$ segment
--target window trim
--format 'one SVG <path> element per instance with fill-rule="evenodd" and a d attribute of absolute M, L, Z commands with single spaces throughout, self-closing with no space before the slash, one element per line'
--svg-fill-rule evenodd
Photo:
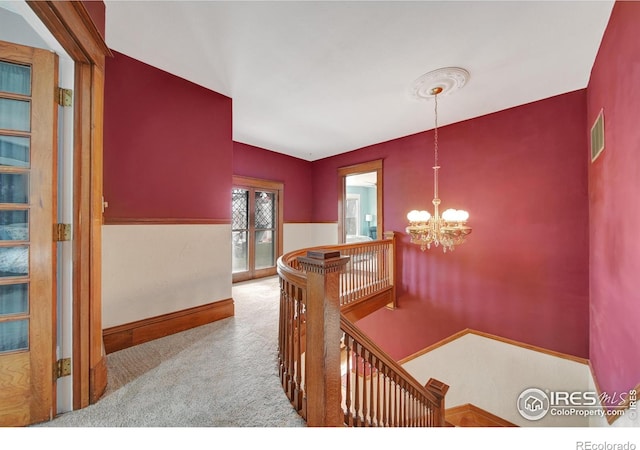
<path fill-rule="evenodd" d="M 346 176 L 371 172 L 376 172 L 377 180 L 376 192 L 377 212 L 376 224 L 377 228 L 377 236 L 381 239 L 384 220 L 383 197 L 383 158 L 362 163 L 338 168 L 338 243 L 345 243 L 345 228 L 346 186 Z"/>

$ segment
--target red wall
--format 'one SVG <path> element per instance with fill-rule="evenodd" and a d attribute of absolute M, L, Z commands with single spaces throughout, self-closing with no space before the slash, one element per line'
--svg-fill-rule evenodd
<path fill-rule="evenodd" d="M 383 157 L 384 197 L 384 229 L 398 231 L 399 308 L 395 311 L 381 310 L 357 323 L 394 358 L 402 358 L 465 328 L 472 328 L 550 349 L 583 357 L 588 357 L 588 222 L 587 167 L 583 152 L 587 144 L 585 133 L 586 93 L 581 90 L 439 129 L 440 155 L 440 194 L 442 210 L 451 207 L 468 209 L 473 231 L 467 243 L 451 253 L 444 254 L 440 249 L 423 252 L 409 243 L 405 232 L 407 212 L 412 209 L 432 209 L 433 187 L 433 132 L 425 132 L 314 162 L 314 221 L 337 221 L 337 168 Z"/>
<path fill-rule="evenodd" d="M 105 212 L 105 219 L 168 219 L 211 219 L 230 222 L 230 196 L 232 181 L 233 148 L 232 137 L 232 104 L 231 99 L 114 51 L 114 57 L 106 60 L 105 83 L 104 155 L 104 196 L 109 205 Z"/>
<path fill-rule="evenodd" d="M 640 298 L 638 279 L 640 272 L 640 238 L 638 232 L 640 225 L 640 43 L 638 37 L 638 27 L 640 23 L 640 2 L 616 2 L 593 68 L 587 92 L 587 130 L 591 127 L 601 109 L 604 108 L 605 150 L 589 167 L 590 245 L 590 288 L 591 306 L 590 359 L 600 387 L 605 392 L 624 392 L 640 384 L 640 338 L 639 334 Z"/>
<path fill-rule="evenodd" d="M 284 186 L 284 222 L 311 222 L 312 214 L 312 186 L 310 182 L 312 171 L 312 164 L 307 161 L 241 143 L 233 142 L 233 175 L 238 175 L 283 182 Z"/>
<path fill-rule="evenodd" d="M 99 32 L 104 39 L 105 36 L 105 15 L 106 15 L 104 2 L 101 0 L 88 0 L 82 2 Z"/>

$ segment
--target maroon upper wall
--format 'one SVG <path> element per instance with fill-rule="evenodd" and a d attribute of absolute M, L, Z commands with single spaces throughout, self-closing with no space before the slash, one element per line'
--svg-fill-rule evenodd
<path fill-rule="evenodd" d="M 604 108 L 605 150 L 589 167 L 590 243 L 590 292 L 591 302 L 590 359 L 600 388 L 607 392 L 624 392 L 638 385 L 640 381 L 640 339 L 638 335 L 638 323 L 640 316 L 640 290 L 637 285 L 640 272 L 640 238 L 638 234 L 640 223 L 640 43 L 638 37 L 638 27 L 640 23 L 640 2 L 616 2 L 593 68 L 587 92 L 587 131 L 591 127 L 601 109 Z M 583 157 L 590 162 L 590 154 Z"/>
<path fill-rule="evenodd" d="M 238 175 L 283 182 L 284 186 L 284 221 L 289 223 L 296 222 L 311 222 L 312 216 L 312 203 L 310 199 L 312 195 L 312 188 L 311 181 L 312 167 L 310 162 L 245 144 L 233 142 L 233 175 Z"/>
<path fill-rule="evenodd" d="M 232 136 L 232 104 L 231 99 L 114 51 L 114 58 L 107 58 L 105 74 L 104 161 L 104 196 L 109 205 L 105 212 L 105 219 L 205 219 L 231 221 L 230 195 L 232 182 L 233 149 Z"/>
<path fill-rule="evenodd" d="M 106 15 L 104 2 L 101 0 L 90 0 L 86 1 L 82 1 L 82 2 L 99 32 L 104 39 L 105 36 L 105 15 Z"/>
<path fill-rule="evenodd" d="M 314 162 L 314 221 L 337 221 L 337 167 L 383 158 L 384 196 L 384 229 L 398 232 L 399 307 L 396 311 L 380 310 L 357 323 L 394 358 L 402 358 L 465 328 L 471 328 L 582 357 L 588 357 L 588 229 L 587 166 L 584 156 L 585 136 L 586 92 L 582 90 L 445 127 L 439 129 L 441 211 L 450 207 L 469 210 L 473 231 L 467 242 L 452 253 L 443 254 L 441 249 L 422 251 L 409 243 L 405 232 L 407 212 L 413 209 L 433 209 L 433 131 L 421 133 Z"/>

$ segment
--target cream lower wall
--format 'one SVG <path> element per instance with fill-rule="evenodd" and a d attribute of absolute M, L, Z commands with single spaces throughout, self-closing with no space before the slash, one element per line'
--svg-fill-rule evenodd
<path fill-rule="evenodd" d="M 338 227 L 337 223 L 285 223 L 283 229 L 283 253 L 285 254 L 292 251 L 304 248 L 326 245 L 336 245 L 338 242 Z"/>
<path fill-rule="evenodd" d="M 214 302 L 232 297 L 231 266 L 231 225 L 190 224 L 170 225 L 104 225 L 102 231 L 102 297 L 103 329 Z"/>
<path fill-rule="evenodd" d="M 517 410 L 517 399 L 524 390 L 534 387 L 542 390 L 575 392 L 580 391 L 594 391 L 591 373 L 588 365 L 510 344 L 497 340 L 469 333 L 447 344 L 437 348 L 404 364 L 405 369 L 424 385 L 431 378 L 435 378 L 449 385 L 450 389 L 446 396 L 446 408 L 470 403 L 519 426 L 534 427 L 589 427 L 589 418 L 576 416 L 553 416 L 549 414 L 537 421 L 530 421 L 522 417 Z"/>
<path fill-rule="evenodd" d="M 132 225 L 103 225 L 102 297 L 103 328 L 108 328 L 221 300 L 232 298 L 231 231 L 230 225 L 193 225 L 136 224 Z M 296 223 L 283 225 L 283 247 L 285 253 L 302 248 L 338 244 L 337 223 Z"/>

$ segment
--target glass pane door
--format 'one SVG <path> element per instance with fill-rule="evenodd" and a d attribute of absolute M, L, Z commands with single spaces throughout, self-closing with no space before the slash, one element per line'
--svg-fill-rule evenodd
<path fill-rule="evenodd" d="M 56 219 L 56 183 L 57 140 L 56 136 L 58 107 L 54 99 L 57 85 L 57 56 L 53 52 L 0 41 L 0 426 L 23 426 L 48 420 L 56 411 L 54 390 L 57 383 L 52 375 L 56 356 L 54 328 L 56 322 L 55 303 L 56 282 L 55 277 L 56 247 L 53 240 L 53 232 Z"/>
<path fill-rule="evenodd" d="M 276 274 L 276 263 L 280 247 L 281 224 L 279 199 L 281 190 L 263 187 L 271 182 L 260 182 L 260 180 L 247 180 L 246 186 L 236 185 L 232 191 L 232 270 L 234 282 Z"/>
<path fill-rule="evenodd" d="M 275 193 L 260 191 L 255 191 L 254 195 L 255 203 L 255 221 L 254 225 L 255 229 L 255 269 L 261 269 L 274 267 L 275 263 L 275 225 L 276 221 L 275 198 Z"/>
<path fill-rule="evenodd" d="M 232 273 L 245 272 L 249 270 L 248 238 L 249 232 L 249 190 L 239 188 L 232 190 Z"/>

